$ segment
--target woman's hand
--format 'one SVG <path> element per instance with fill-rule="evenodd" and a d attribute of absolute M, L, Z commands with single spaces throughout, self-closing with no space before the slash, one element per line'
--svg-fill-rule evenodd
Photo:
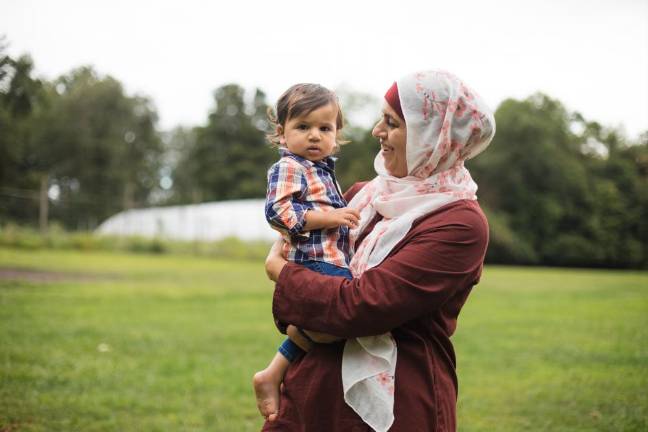
<path fill-rule="evenodd" d="M 312 340 L 317 343 L 330 343 L 338 341 L 343 339 L 343 338 L 336 336 L 324 333 L 316 332 L 307 330 L 303 330 L 310 338 Z"/>
<path fill-rule="evenodd" d="M 281 271 L 287 262 L 286 258 L 284 255 L 284 247 L 285 243 L 284 239 L 280 237 L 272 246 L 265 261 L 265 267 L 268 278 L 275 282 L 278 280 Z"/>
<path fill-rule="evenodd" d="M 342 340 L 342 338 L 328 334 L 305 330 L 299 330 L 295 325 L 288 325 L 287 330 L 287 335 L 301 348 L 306 352 L 310 351 L 313 342 L 318 343 L 330 343 Z M 303 336 L 302 332 L 308 336 L 309 340 Z"/>

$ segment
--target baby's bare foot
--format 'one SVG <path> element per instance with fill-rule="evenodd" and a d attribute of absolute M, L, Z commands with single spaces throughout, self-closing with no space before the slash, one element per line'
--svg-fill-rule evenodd
<path fill-rule="evenodd" d="M 256 373 L 253 378 L 253 384 L 256 396 L 257 406 L 262 416 L 263 416 L 269 421 L 275 421 L 278 415 L 280 395 L 279 389 L 280 387 L 280 377 L 276 377 L 267 369 Z"/>

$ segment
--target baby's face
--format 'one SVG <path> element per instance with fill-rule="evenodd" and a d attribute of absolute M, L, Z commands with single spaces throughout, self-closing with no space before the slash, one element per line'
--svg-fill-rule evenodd
<path fill-rule="evenodd" d="M 291 152 L 312 161 L 319 161 L 331 155 L 335 149 L 336 145 L 336 135 L 337 131 L 336 124 L 338 110 L 336 106 L 332 104 L 328 104 L 309 113 L 301 116 L 289 119 L 286 123 L 285 128 L 278 130 L 280 137 L 280 144 L 285 147 Z"/>

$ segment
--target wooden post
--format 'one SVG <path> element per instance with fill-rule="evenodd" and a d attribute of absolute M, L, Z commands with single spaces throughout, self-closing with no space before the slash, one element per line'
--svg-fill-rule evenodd
<path fill-rule="evenodd" d="M 41 234 L 44 235 L 47 233 L 48 227 L 48 212 L 49 208 L 48 191 L 49 175 L 46 173 L 41 176 L 40 192 L 39 215 L 39 222 Z"/>

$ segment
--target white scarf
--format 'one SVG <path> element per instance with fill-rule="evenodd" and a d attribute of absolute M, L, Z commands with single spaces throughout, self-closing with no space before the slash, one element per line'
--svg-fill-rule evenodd
<path fill-rule="evenodd" d="M 406 156 L 408 175 L 402 178 L 390 176 L 385 168 L 382 153 L 376 156 L 374 166 L 378 175 L 355 195 L 348 205 L 359 210 L 361 217 L 360 226 L 350 232 L 352 240 L 357 239 L 377 213 L 384 217 L 357 247 L 350 264 L 353 275 L 357 277 L 367 270 L 380 264 L 409 231 L 414 220 L 454 201 L 465 199 L 475 200 L 477 187 L 464 165 L 464 161 L 475 156 L 487 147 L 495 133 L 495 121 L 491 111 L 479 96 L 453 75 L 443 71 L 427 71 L 408 75 L 396 82 L 407 131 Z M 393 407 L 397 351 L 396 344 L 390 333 L 346 340 L 342 363 L 342 378 L 345 402 L 371 427 L 378 432 L 388 431 L 394 420 Z"/>

